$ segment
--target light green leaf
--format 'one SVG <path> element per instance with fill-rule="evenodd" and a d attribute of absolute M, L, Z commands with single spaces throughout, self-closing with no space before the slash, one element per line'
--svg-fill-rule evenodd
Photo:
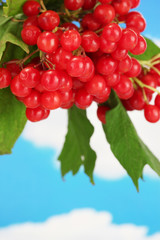
<path fill-rule="evenodd" d="M 103 127 L 106 137 L 110 145 L 112 151 L 115 156 L 121 164 L 126 170 L 129 175 L 132 179 L 138 190 L 138 179 L 142 177 L 143 168 L 147 164 L 160 176 L 160 163 L 156 157 L 152 153 L 139 137 L 127 113 L 119 99 L 115 93 L 112 93 L 107 105 L 112 109 L 106 113 L 106 123 Z"/>
<path fill-rule="evenodd" d="M 81 166 L 83 165 L 85 170 L 85 173 L 89 176 L 92 183 L 93 183 L 93 172 L 95 164 L 96 156 L 95 152 L 91 149 L 90 144 L 90 139 L 92 135 L 94 130 L 93 127 L 89 121 L 86 116 L 86 112 L 83 110 L 81 110 L 76 107 L 73 107 L 68 111 L 69 115 L 68 133 L 67 133 L 63 149 L 59 157 L 59 161 L 61 162 L 61 168 L 62 176 L 63 176 L 70 171 L 74 174 L 76 174 Z"/>
<path fill-rule="evenodd" d="M 6 6 L 3 7 L 3 11 L 5 16 L 13 16 L 21 12 L 22 12 L 22 8 L 23 4 L 27 1 L 25 0 L 7 0 L 6 2 Z"/>
<path fill-rule="evenodd" d="M 7 42 L 11 43 L 20 47 L 27 53 L 29 53 L 29 50 L 28 45 L 27 45 L 20 39 L 16 37 L 16 36 L 11 33 L 6 33 L 5 36 L 4 34 L 0 40 L 0 59 L 2 58 L 3 52 L 4 52 L 6 48 L 6 44 Z"/>

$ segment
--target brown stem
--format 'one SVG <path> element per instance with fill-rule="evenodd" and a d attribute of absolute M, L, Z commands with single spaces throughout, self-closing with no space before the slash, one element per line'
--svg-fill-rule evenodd
<path fill-rule="evenodd" d="M 40 50 L 38 49 L 36 50 L 30 54 L 25 57 L 25 58 L 20 61 L 20 64 L 23 64 L 31 57 Z"/>
<path fill-rule="evenodd" d="M 47 9 L 43 1 L 44 0 L 40 0 L 40 3 L 44 11 L 47 11 Z"/>

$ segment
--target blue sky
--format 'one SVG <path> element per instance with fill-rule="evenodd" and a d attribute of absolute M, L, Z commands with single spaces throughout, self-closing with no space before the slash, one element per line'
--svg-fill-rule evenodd
<path fill-rule="evenodd" d="M 159 203 L 160 195 L 160 179 L 156 178 L 152 178 L 145 176 L 144 182 L 140 180 L 140 193 L 137 193 L 135 188 L 129 177 L 125 177 L 117 179 L 111 180 L 95 175 L 95 186 L 91 185 L 88 178 L 81 172 L 74 177 L 70 174 L 67 175 L 64 181 L 61 177 L 59 168 L 55 165 L 53 160 L 56 155 L 56 149 L 46 144 L 39 145 L 29 137 L 27 141 L 22 135 L 17 142 L 11 155 L 1 156 L 0 159 L 0 228 L 6 227 L 15 224 L 30 222 L 43 222 L 51 217 L 70 212 L 75 209 L 80 209 L 89 208 L 94 209 L 99 212 L 102 211 L 109 212 L 113 218 L 113 223 L 118 224 L 131 223 L 140 226 L 145 226 L 149 229 L 149 234 L 160 232 L 160 221 L 159 223 L 160 213 Z M 145 17 L 147 22 L 147 28 L 144 35 L 151 36 L 156 39 L 160 39 L 159 18 L 160 1 L 156 0 L 152 1 L 142 0 L 139 9 Z M 148 131 L 152 131 L 152 127 L 148 127 Z M 158 145 L 154 141 L 153 145 L 156 145 L 159 151 Z M 37 127 L 35 123 L 35 128 Z"/>

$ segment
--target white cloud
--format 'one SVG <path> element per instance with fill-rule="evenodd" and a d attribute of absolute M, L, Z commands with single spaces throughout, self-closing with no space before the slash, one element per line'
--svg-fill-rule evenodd
<path fill-rule="evenodd" d="M 22 136 L 26 139 L 32 142 L 38 146 L 42 146 L 51 147 L 57 150 L 57 155 L 58 155 L 63 145 L 65 137 L 67 130 L 67 112 L 64 110 L 55 110 L 47 120 L 37 123 L 32 123 L 28 122 Z M 126 172 L 115 158 L 111 152 L 109 144 L 106 142 L 102 128 L 100 123 L 96 116 L 96 104 L 92 104 L 94 105 L 88 110 L 88 115 L 91 121 L 95 127 L 95 133 L 91 140 L 91 145 L 96 151 L 98 156 L 95 169 L 95 175 L 102 178 L 107 179 L 118 179 L 126 176 Z M 150 124 L 144 119 L 143 112 L 139 112 L 131 112 L 130 116 L 140 136 L 144 141 L 151 149 L 154 153 L 160 160 L 160 151 L 159 147 L 160 137 L 160 127 L 159 123 L 155 124 Z M 157 176 L 148 166 L 144 172 L 150 176 Z M 59 166 L 59 164 L 54 161 L 55 166 Z"/>
<path fill-rule="evenodd" d="M 80 210 L 75 210 L 68 214 L 65 214 L 53 217 L 43 223 L 28 223 L 16 225 L 11 226 L 6 228 L 0 229 L 0 239 L 3 240 L 53 240 L 53 239 L 60 240 L 99 240 L 97 239 L 104 240 L 108 239 L 111 240 L 160 240 L 160 233 L 155 234 L 147 237 L 147 227 L 141 227 L 131 224 L 125 224 L 117 225 L 112 223 L 112 217 L 109 213 L 105 212 L 97 212 L 92 209 L 82 209 Z"/>

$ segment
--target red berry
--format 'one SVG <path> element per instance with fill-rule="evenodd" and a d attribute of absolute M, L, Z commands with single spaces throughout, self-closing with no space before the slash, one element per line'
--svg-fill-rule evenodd
<path fill-rule="evenodd" d="M 131 50 L 130 51 L 132 54 L 137 55 L 143 54 L 146 50 L 147 48 L 147 44 L 145 38 L 140 35 L 138 35 L 138 41 L 135 47 L 136 48 L 134 48 Z"/>
<path fill-rule="evenodd" d="M 143 94 L 141 90 L 136 90 L 133 95 L 129 100 L 130 105 L 133 109 L 140 110 L 144 109 L 145 103 L 146 105 Z"/>
<path fill-rule="evenodd" d="M 129 100 L 131 99 L 126 100 L 122 100 L 121 98 L 121 101 L 124 107 L 127 111 L 133 111 L 134 110 L 131 106 Z"/>
<path fill-rule="evenodd" d="M 10 62 L 6 63 L 6 68 L 11 74 L 12 78 L 13 78 L 19 74 L 21 70 L 19 65 L 15 63 L 8 63 Z M 15 58 L 14 60 L 16 60 Z"/>
<path fill-rule="evenodd" d="M 156 79 L 153 74 L 148 73 L 148 74 L 143 76 L 142 79 L 143 83 L 149 86 L 149 87 L 156 88 L 157 88 L 157 84 L 158 84 Z M 145 87 L 146 88 L 144 88 L 146 93 L 154 93 L 154 91 L 149 89 Z"/>
<path fill-rule="evenodd" d="M 136 77 L 140 74 L 142 69 L 140 64 L 139 61 L 134 58 L 132 58 L 132 66 L 130 70 L 126 73 L 126 76 L 131 77 Z"/>
<path fill-rule="evenodd" d="M 84 11 L 85 10 L 89 10 L 93 8 L 96 4 L 97 1 L 95 0 L 85 0 L 83 6 Z"/>
<path fill-rule="evenodd" d="M 160 110 L 157 106 L 153 105 L 146 105 L 144 109 L 144 113 L 146 120 L 152 123 L 155 123 L 160 120 Z"/>
<path fill-rule="evenodd" d="M 25 43 L 29 45 L 33 45 L 37 44 L 37 40 L 39 36 L 41 33 L 40 29 L 38 27 L 34 26 L 30 25 L 32 26 L 28 26 L 22 29 L 21 34 L 22 39 Z"/>
<path fill-rule="evenodd" d="M 31 92 L 32 89 L 24 86 L 21 82 L 19 75 L 18 75 L 12 79 L 10 86 L 12 93 L 16 96 L 20 97 L 24 97 L 28 96 Z"/>
<path fill-rule="evenodd" d="M 62 69 L 66 70 L 68 62 L 69 62 L 70 59 L 71 61 L 72 56 L 73 56 L 71 52 L 67 51 L 64 49 L 60 47 L 61 48 L 59 48 L 54 52 L 56 53 L 50 54 L 46 54 L 46 58 L 51 62 L 54 64 L 56 64 L 56 68 L 58 69 Z"/>
<path fill-rule="evenodd" d="M 111 109 L 109 107 L 105 106 L 98 106 L 97 113 L 98 119 L 104 124 L 106 124 L 106 113 Z"/>
<path fill-rule="evenodd" d="M 64 28 L 66 29 L 64 30 L 74 30 L 78 31 L 78 27 L 74 24 L 70 22 L 65 22 L 67 23 L 64 23 L 59 27 Z"/>
<path fill-rule="evenodd" d="M 111 0 L 99 0 L 99 2 L 101 2 L 103 4 L 111 3 L 113 1 Z"/>
<path fill-rule="evenodd" d="M 27 87 L 29 88 L 33 88 L 39 83 L 40 79 L 40 75 L 39 71 L 35 69 L 32 67 L 27 67 L 25 68 L 21 71 L 19 76 L 22 84 Z"/>
<path fill-rule="evenodd" d="M 111 5 L 107 4 L 101 4 L 103 5 L 99 5 L 95 8 L 94 12 L 94 16 L 97 21 L 101 24 L 107 24 L 111 22 L 112 22 L 115 17 L 115 10 Z"/>
<path fill-rule="evenodd" d="M 23 28 L 30 26 L 34 26 L 38 27 L 38 20 L 37 16 L 31 16 L 33 17 L 29 17 L 24 21 L 23 26 Z"/>
<path fill-rule="evenodd" d="M 42 86 L 46 89 L 44 90 L 50 91 L 54 91 L 58 89 L 59 89 L 61 83 L 60 80 L 61 79 L 60 72 L 56 70 L 48 70 L 44 72 L 41 77 L 41 82 Z"/>
<path fill-rule="evenodd" d="M 119 83 L 114 87 L 114 89 L 119 97 L 119 98 L 124 99 L 128 99 L 132 97 L 134 92 L 134 90 L 133 85 L 131 81 L 127 76 L 123 75 L 121 75 Z"/>
<path fill-rule="evenodd" d="M 46 91 L 44 87 L 43 87 L 41 83 L 40 83 L 35 87 L 35 91 L 36 90 L 41 93 L 42 92 Z"/>
<path fill-rule="evenodd" d="M 52 31 L 56 26 L 57 28 L 60 22 L 60 19 L 58 14 L 54 11 L 50 10 L 48 10 L 38 16 L 38 23 L 41 29 L 45 30 L 46 31 Z"/>
<path fill-rule="evenodd" d="M 131 8 L 135 8 L 138 7 L 138 6 L 140 2 L 140 0 L 130 0 L 131 2 Z"/>
<path fill-rule="evenodd" d="M 73 51 L 77 49 L 78 49 L 79 45 L 80 47 L 81 41 L 81 37 L 78 31 L 74 30 L 68 30 L 64 32 L 61 38 L 61 44 L 63 48 L 67 51 Z"/>
<path fill-rule="evenodd" d="M 64 4 L 67 9 L 74 11 L 82 7 L 84 3 L 85 0 L 64 0 Z"/>
<path fill-rule="evenodd" d="M 69 92 L 72 88 L 73 83 L 72 82 L 72 78 L 64 71 L 60 71 L 60 85 L 59 90 L 62 92 Z"/>
<path fill-rule="evenodd" d="M 91 104 L 93 100 L 93 96 L 92 96 L 83 88 L 79 89 L 76 93 L 75 98 L 75 105 L 79 108 L 84 109 L 88 108 Z"/>
<path fill-rule="evenodd" d="M 67 67 L 67 71 L 70 76 L 75 77 L 82 77 L 84 72 L 85 66 L 84 58 L 80 56 L 74 56 L 68 63 Z"/>
<path fill-rule="evenodd" d="M 146 26 L 146 22 L 144 18 L 140 15 L 132 15 L 128 17 L 127 18 L 126 22 L 127 28 L 131 28 L 136 29 L 137 32 L 143 32 L 145 30 Z"/>
<path fill-rule="evenodd" d="M 112 53 L 111 54 L 112 57 L 117 60 L 122 60 L 126 58 L 128 53 L 128 50 L 119 48 L 118 46 L 115 51 Z"/>
<path fill-rule="evenodd" d="M 39 106 L 39 107 L 32 109 L 33 108 L 28 108 L 26 109 L 26 113 L 27 119 L 31 121 L 32 122 L 37 122 L 47 118 L 48 117 L 50 112 L 48 111 L 50 110 L 47 110 Z"/>
<path fill-rule="evenodd" d="M 36 1 L 26 1 L 23 6 L 23 11 L 26 16 L 31 17 L 29 16 L 34 16 L 39 14 L 41 8 L 40 4 Z"/>
<path fill-rule="evenodd" d="M 112 74 L 107 76 L 104 76 L 104 78 L 106 82 L 107 86 L 113 87 L 118 84 L 118 83 L 120 80 L 120 74 L 116 72 Z"/>
<path fill-rule="evenodd" d="M 107 56 L 103 56 L 101 57 L 100 57 L 97 63 L 96 68 L 99 73 L 103 75 L 109 75 L 114 73 L 117 67 L 117 61 L 112 58 L 113 57 Z"/>
<path fill-rule="evenodd" d="M 9 86 L 11 81 L 11 73 L 9 72 L 10 71 L 4 68 L 0 68 L 0 89 L 1 89 L 5 88 Z"/>
<path fill-rule="evenodd" d="M 108 41 L 113 42 L 117 42 L 121 39 L 122 33 L 122 31 L 119 25 L 115 23 L 112 23 L 108 24 L 108 25 L 104 27 L 103 32 L 102 34 L 104 38 Z"/>
<path fill-rule="evenodd" d="M 101 24 L 95 19 L 92 13 L 89 13 L 85 15 L 82 19 L 82 20 L 81 24 L 83 28 L 87 30 L 88 29 L 92 31 L 94 31 L 100 28 Z"/>
<path fill-rule="evenodd" d="M 82 77 L 79 77 L 79 80 L 83 82 L 88 82 L 92 77 L 94 75 L 95 69 L 94 65 L 92 61 L 89 57 L 85 57 L 83 58 L 84 62 L 84 71 Z"/>
<path fill-rule="evenodd" d="M 100 40 L 100 50 L 105 53 L 111 53 L 115 51 L 117 47 L 117 43 L 108 41 L 101 35 Z"/>
<path fill-rule="evenodd" d="M 119 62 L 117 69 L 117 71 L 121 73 L 125 73 L 131 70 L 132 64 L 132 60 L 130 56 L 128 54 L 127 57 Z"/>
<path fill-rule="evenodd" d="M 38 38 L 37 43 L 38 48 L 42 51 L 46 53 L 53 53 L 58 47 L 59 42 L 57 37 L 54 33 L 50 32 L 43 32 L 43 34 L 42 32 Z"/>
<path fill-rule="evenodd" d="M 116 14 L 120 15 L 124 15 L 128 13 L 132 5 L 131 6 L 131 1 L 129 0 L 114 0 L 113 3 L 112 3 L 116 12 Z"/>
<path fill-rule="evenodd" d="M 27 97 L 23 98 L 23 103 L 24 103 L 26 107 L 31 108 L 38 108 L 36 107 L 40 106 L 40 99 L 41 95 L 38 91 L 34 90 L 31 91 L 31 92 Z"/>
<path fill-rule="evenodd" d="M 61 105 L 61 96 L 59 92 L 57 91 L 53 91 L 55 92 L 46 92 L 42 93 L 41 98 L 41 103 L 42 107 L 46 108 L 44 109 L 53 110 L 59 108 Z"/>
<path fill-rule="evenodd" d="M 60 92 L 61 98 L 61 107 L 64 106 L 65 106 L 70 103 L 73 99 L 73 91 L 69 90 L 71 91 L 66 92 L 68 91 L 64 92 Z"/>
<path fill-rule="evenodd" d="M 155 104 L 160 110 L 160 95 L 158 94 L 155 99 Z"/>
<path fill-rule="evenodd" d="M 72 78 L 73 82 L 73 89 L 77 90 L 78 89 L 82 88 L 84 85 L 84 83 L 79 80 L 77 79 L 79 78 Z"/>
<path fill-rule="evenodd" d="M 94 52 L 98 51 L 98 50 L 100 46 L 100 40 L 97 34 L 91 31 L 85 31 L 82 35 L 82 42 L 81 44 L 85 51 L 86 52 Z"/>
<path fill-rule="evenodd" d="M 120 39 L 119 43 L 119 47 L 123 49 L 130 50 L 134 49 L 136 46 L 138 42 L 138 37 L 136 33 L 131 29 L 126 28 L 126 29 L 123 30 L 121 39 Z"/>
<path fill-rule="evenodd" d="M 64 109 L 69 109 L 74 105 L 74 101 L 73 103 L 72 101 L 64 105 L 61 105 L 61 108 Z"/>
<path fill-rule="evenodd" d="M 106 87 L 106 83 L 103 77 L 102 76 L 97 74 L 97 75 L 94 76 L 90 81 L 86 83 L 85 87 L 88 93 L 97 97 L 101 97 L 102 94 Z"/>
<path fill-rule="evenodd" d="M 101 94 L 102 95 L 97 96 L 99 97 L 94 97 L 94 101 L 98 103 L 103 103 L 107 101 L 109 97 L 111 92 L 111 88 L 107 86 L 106 86 L 104 90 Z"/>

